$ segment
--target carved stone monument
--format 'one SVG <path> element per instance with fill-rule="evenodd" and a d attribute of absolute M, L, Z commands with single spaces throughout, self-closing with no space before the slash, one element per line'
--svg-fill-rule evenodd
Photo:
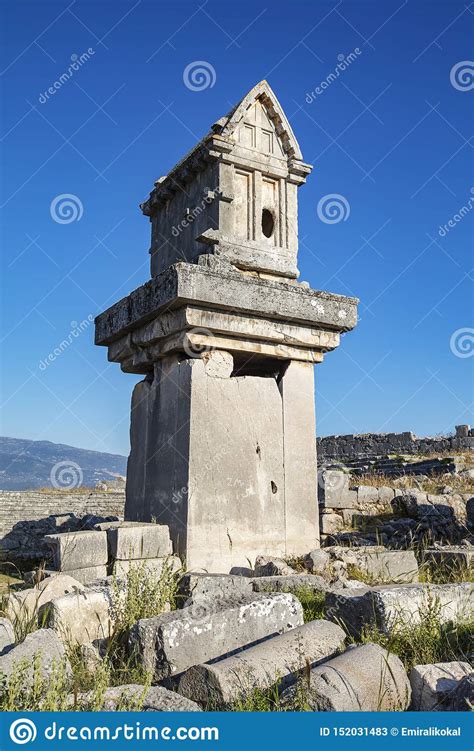
<path fill-rule="evenodd" d="M 288 557 L 300 555 L 319 545 L 313 365 L 322 362 L 324 353 L 338 347 L 340 334 L 355 327 L 358 300 L 315 290 L 297 282 L 297 190 L 310 172 L 286 116 L 266 80 L 261 82 L 227 115 L 214 124 L 211 130 L 167 175 L 159 179 L 141 210 L 151 221 L 151 280 L 96 318 L 96 344 L 108 347 L 109 360 L 120 363 L 125 372 L 145 375 L 133 392 L 131 418 L 131 453 L 128 461 L 125 519 L 169 524 L 175 552 L 185 556 L 188 569 L 225 572 L 254 560 L 257 554 Z"/>

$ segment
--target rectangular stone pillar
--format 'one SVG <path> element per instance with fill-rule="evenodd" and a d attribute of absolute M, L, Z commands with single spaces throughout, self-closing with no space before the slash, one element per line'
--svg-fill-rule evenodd
<path fill-rule="evenodd" d="M 310 363 L 291 360 L 279 384 L 282 400 L 284 447 L 285 517 L 286 553 L 288 557 L 301 555 L 319 545 L 319 518 L 317 492 L 316 428 L 315 419 L 314 380 L 314 366 Z"/>

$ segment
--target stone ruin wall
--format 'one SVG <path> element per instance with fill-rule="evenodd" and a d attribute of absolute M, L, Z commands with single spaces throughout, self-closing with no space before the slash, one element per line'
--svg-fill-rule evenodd
<path fill-rule="evenodd" d="M 455 435 L 451 436 L 429 437 L 418 437 L 411 432 L 395 433 L 372 433 L 356 435 L 330 436 L 317 438 L 317 446 L 318 462 L 320 466 L 331 461 L 338 461 L 342 462 L 359 459 L 366 457 L 399 454 L 419 455 L 436 454 L 458 450 L 474 450 L 474 430 L 467 425 L 457 426 Z"/>
<path fill-rule="evenodd" d="M 44 493 L 37 491 L 6 491 L 0 490 L 0 548 L 2 539 L 9 535 L 17 523 L 27 521 L 38 521 L 53 515 L 62 515 L 70 513 L 80 517 L 90 514 L 103 517 L 112 516 L 123 518 L 125 499 L 125 492 L 83 492 L 79 488 L 77 492 L 58 492 Z"/>

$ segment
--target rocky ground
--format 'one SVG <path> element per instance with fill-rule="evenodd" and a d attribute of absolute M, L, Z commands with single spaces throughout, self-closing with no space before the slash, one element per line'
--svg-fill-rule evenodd
<path fill-rule="evenodd" d="M 50 535 L 43 543 L 54 547 L 53 570 L 40 567 L 5 585 L 0 626 L 0 709 L 134 709 L 192 711 L 232 709 L 238 711 L 472 710 L 474 705 L 473 640 L 473 521 L 474 483 L 469 467 L 459 465 L 447 476 L 388 479 L 379 475 L 352 475 L 340 469 L 322 470 L 319 481 L 322 545 L 297 559 L 285 560 L 260 556 L 246 568 L 215 574 L 186 572 L 172 553 L 167 527 L 87 519 L 88 531 L 77 522 L 69 532 Z"/>

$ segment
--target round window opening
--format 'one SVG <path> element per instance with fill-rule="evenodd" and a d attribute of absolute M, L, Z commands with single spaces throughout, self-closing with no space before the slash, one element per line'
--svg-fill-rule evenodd
<path fill-rule="evenodd" d="M 273 235 L 274 229 L 274 218 L 272 212 L 267 209 L 263 209 L 262 214 L 262 232 L 265 237 L 269 238 Z"/>

